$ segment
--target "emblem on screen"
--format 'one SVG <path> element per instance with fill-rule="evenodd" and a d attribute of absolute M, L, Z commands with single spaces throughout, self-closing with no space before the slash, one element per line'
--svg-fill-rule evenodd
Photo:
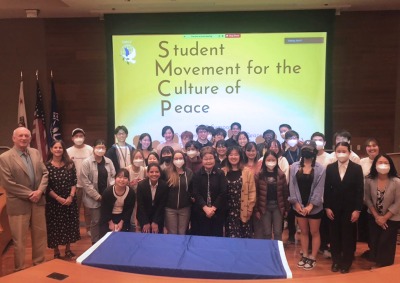
<path fill-rule="evenodd" d="M 135 48 L 131 45 L 130 44 L 126 44 L 122 46 L 121 51 L 120 53 L 124 61 L 129 64 L 135 64 L 136 62 L 136 60 L 134 60 L 136 56 L 136 52 Z"/>

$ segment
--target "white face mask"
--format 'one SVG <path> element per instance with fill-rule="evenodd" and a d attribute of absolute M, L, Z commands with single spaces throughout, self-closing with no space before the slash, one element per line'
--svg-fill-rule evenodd
<path fill-rule="evenodd" d="M 285 133 L 287 132 L 284 132 L 280 133 L 280 136 L 283 138 L 281 139 L 285 139 Z"/>
<path fill-rule="evenodd" d="M 207 134 L 207 138 L 210 142 L 212 139 L 212 135 L 210 133 L 208 136 Z"/>
<path fill-rule="evenodd" d="M 389 173 L 390 169 L 390 165 L 386 164 L 378 164 L 380 165 L 376 165 L 376 169 L 378 173 L 382 174 L 386 174 Z"/>
<path fill-rule="evenodd" d="M 104 156 L 105 152 L 105 150 L 103 149 L 95 149 L 94 151 L 97 156 Z"/>
<path fill-rule="evenodd" d="M 188 152 L 187 150 L 187 155 L 191 158 L 193 158 L 197 156 L 198 154 L 199 153 L 195 150 L 189 150 Z"/>
<path fill-rule="evenodd" d="M 273 170 L 275 168 L 276 164 L 276 162 L 270 161 L 272 162 L 267 162 L 265 163 L 268 169 Z"/>
<path fill-rule="evenodd" d="M 336 153 L 336 157 L 338 161 L 342 163 L 346 162 L 349 158 L 349 154 L 345 153 Z"/>
<path fill-rule="evenodd" d="M 180 160 L 174 160 L 173 163 L 177 168 L 181 168 L 184 164 L 184 160 L 182 159 L 178 159 Z"/>
<path fill-rule="evenodd" d="M 84 138 L 74 138 L 73 142 L 74 142 L 75 145 L 79 146 L 83 144 L 84 140 Z"/>
<path fill-rule="evenodd" d="M 133 162 L 134 166 L 138 167 L 143 166 L 143 159 L 137 159 L 133 160 Z"/>
<path fill-rule="evenodd" d="M 297 145 L 298 141 L 297 139 L 291 139 L 287 141 L 287 144 L 291 147 L 293 147 Z"/>
<path fill-rule="evenodd" d="M 322 141 L 315 141 L 316 145 L 316 149 L 319 150 L 324 149 L 324 142 Z"/>

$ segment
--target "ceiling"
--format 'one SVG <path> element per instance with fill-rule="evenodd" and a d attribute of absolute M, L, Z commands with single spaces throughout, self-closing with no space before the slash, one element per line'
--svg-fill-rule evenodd
<path fill-rule="evenodd" d="M 280 10 L 301 10 L 324 9 L 335 9 L 339 12 L 354 11 L 399 10 L 400 10 L 400 0 L 0 0 L 0 19 L 15 18 L 26 18 L 27 14 L 26 10 L 39 10 L 38 18 L 62 18 L 85 17 L 100 17 L 105 14 L 118 13 L 159 13 L 182 12 L 204 12 L 227 11 L 257 11 Z"/>

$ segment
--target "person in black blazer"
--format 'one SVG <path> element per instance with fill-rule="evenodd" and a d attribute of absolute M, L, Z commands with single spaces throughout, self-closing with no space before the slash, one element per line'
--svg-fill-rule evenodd
<path fill-rule="evenodd" d="M 137 192 L 137 219 L 143 233 L 163 233 L 164 223 L 164 213 L 166 204 L 168 197 L 168 184 L 160 178 L 161 174 L 161 169 L 159 165 L 155 163 L 150 163 L 147 168 L 147 177 L 138 183 Z"/>
<path fill-rule="evenodd" d="M 195 174 L 193 178 L 193 192 L 195 199 L 195 205 L 194 212 L 196 221 L 192 221 L 192 235 L 209 236 L 223 236 L 223 229 L 225 216 L 227 205 L 226 191 L 227 189 L 227 181 L 224 172 L 216 167 L 215 158 L 215 150 L 211 147 L 207 146 L 202 149 L 200 153 L 203 165 L 201 169 L 197 172 Z"/>
<path fill-rule="evenodd" d="M 327 166 L 326 175 L 324 197 L 324 206 L 327 216 L 330 220 L 331 253 L 333 262 L 331 270 L 334 272 L 348 273 L 353 261 L 356 244 L 356 223 L 359 217 L 363 204 L 363 200 L 364 180 L 361 166 L 349 160 L 350 150 L 350 145 L 346 142 L 338 142 L 335 148 L 336 156 L 338 161 Z"/>

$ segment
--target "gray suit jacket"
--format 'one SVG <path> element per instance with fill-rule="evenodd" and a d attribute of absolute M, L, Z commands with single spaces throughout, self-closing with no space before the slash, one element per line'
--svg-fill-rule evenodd
<path fill-rule="evenodd" d="M 385 191 L 383 205 L 383 214 L 385 214 L 388 210 L 394 214 L 389 220 L 396 221 L 400 221 L 400 178 L 390 178 L 389 183 Z M 364 197 L 364 202 L 369 209 L 371 206 L 375 207 L 377 199 L 377 179 L 365 178 Z"/>
<path fill-rule="evenodd" d="M 7 213 L 10 215 L 21 215 L 30 213 L 32 204 L 33 204 L 29 199 L 29 195 L 32 191 L 29 176 L 25 165 L 18 153 L 16 148 L 14 147 L 0 156 L 0 174 L 1 182 L 7 193 Z M 46 190 L 48 182 L 48 171 L 42 160 L 42 158 L 38 150 L 32 148 L 28 148 L 28 152 L 31 158 L 33 164 L 35 175 L 35 183 L 32 190 L 39 190 L 44 193 Z M 43 194 L 37 205 L 45 205 L 45 198 Z"/>

